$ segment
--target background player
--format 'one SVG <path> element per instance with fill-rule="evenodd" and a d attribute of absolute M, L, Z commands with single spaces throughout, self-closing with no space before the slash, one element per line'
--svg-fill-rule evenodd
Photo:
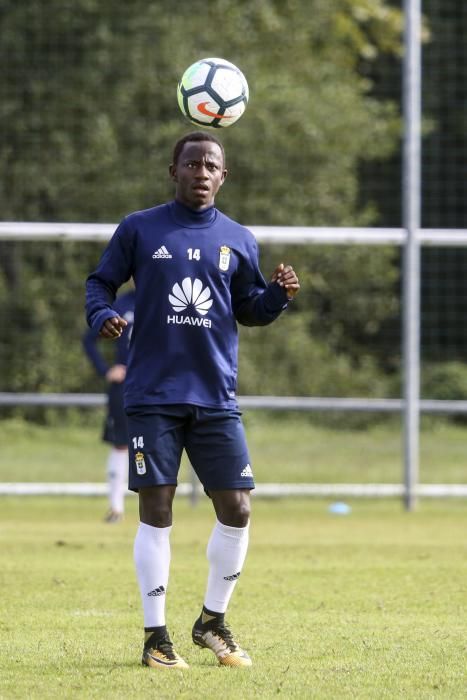
<path fill-rule="evenodd" d="M 116 343 L 114 364 L 110 367 L 98 346 L 99 330 L 89 329 L 83 338 L 83 345 L 87 355 L 100 376 L 105 377 L 108 383 L 107 398 L 107 413 L 104 426 L 103 440 L 112 445 L 107 461 L 106 473 L 108 488 L 109 509 L 105 517 L 105 521 L 111 523 L 119 522 L 122 518 L 124 513 L 124 501 L 128 480 L 128 438 L 127 421 L 124 409 L 123 389 L 127 366 L 129 343 L 132 332 L 134 320 L 135 292 L 131 290 L 117 298 L 113 307 L 127 323 Z"/>
<path fill-rule="evenodd" d="M 213 203 L 227 175 L 223 145 L 211 134 L 195 131 L 176 142 L 169 172 L 175 186 L 175 201 L 127 216 L 115 232 L 96 269 L 87 280 L 87 319 L 91 327 L 107 338 L 119 338 L 127 325 L 114 307 L 115 291 L 132 276 L 136 286 L 135 326 L 131 342 L 125 396 L 130 442 L 129 488 L 139 492 L 140 525 L 135 540 L 134 555 L 143 608 L 145 632 L 143 664 L 159 669 L 188 667 L 175 651 L 165 625 L 165 598 L 169 577 L 172 506 L 183 447 L 212 502 L 217 519 L 208 544 L 209 575 L 202 611 L 192 630 L 193 642 L 214 652 L 221 665 L 248 666 L 252 663 L 225 623 L 224 615 L 243 566 L 247 550 L 250 514 L 250 491 L 254 486 L 253 474 L 236 398 L 238 334 L 236 321 L 246 325 L 266 325 L 278 317 L 301 286 L 292 267 L 278 264 L 268 285 L 259 270 L 257 245 L 252 233 L 220 212 Z"/>

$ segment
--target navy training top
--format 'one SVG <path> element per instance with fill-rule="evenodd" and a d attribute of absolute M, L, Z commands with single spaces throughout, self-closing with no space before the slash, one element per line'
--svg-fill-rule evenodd
<path fill-rule="evenodd" d="M 86 284 L 86 308 L 88 325 L 98 331 L 107 319 L 117 315 L 114 300 L 119 287 L 133 276 L 136 291 L 134 328 L 131 339 L 125 386 L 125 407 L 181 403 L 207 407 L 236 408 L 238 333 L 236 321 L 245 325 L 266 325 L 275 320 L 287 305 L 287 292 L 275 282 L 267 284 L 259 270 L 257 242 L 251 232 L 213 207 L 198 213 L 175 201 L 155 207 L 132 213 L 123 219 L 106 248 L 95 271 L 88 278 Z"/>

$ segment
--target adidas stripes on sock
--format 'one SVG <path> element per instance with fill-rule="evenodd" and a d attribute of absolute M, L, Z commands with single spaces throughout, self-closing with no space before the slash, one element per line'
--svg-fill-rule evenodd
<path fill-rule="evenodd" d="M 171 553 L 170 546 L 170 537 L 171 527 L 157 528 L 140 522 L 134 543 L 134 559 L 143 608 L 144 625 L 145 629 L 165 626 L 165 599 L 168 582 Z"/>
<path fill-rule="evenodd" d="M 224 613 L 226 610 L 245 561 L 249 539 L 249 524 L 244 528 L 237 528 L 225 525 L 217 521 L 213 529 L 207 548 L 207 557 L 210 564 L 207 587 L 204 604 L 208 610 Z"/>

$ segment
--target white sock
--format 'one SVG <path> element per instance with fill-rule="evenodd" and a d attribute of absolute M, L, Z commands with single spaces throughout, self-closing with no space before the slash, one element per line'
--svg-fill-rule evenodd
<path fill-rule="evenodd" d="M 172 527 L 158 528 L 140 522 L 134 543 L 134 559 L 143 608 L 144 628 L 165 626 L 165 600 L 168 583 L 171 553 L 169 537 Z"/>
<path fill-rule="evenodd" d="M 204 603 L 205 607 L 214 612 L 225 613 L 232 594 L 242 569 L 247 553 L 249 538 L 249 524 L 244 528 L 237 528 L 225 525 L 217 521 L 213 529 L 207 548 L 207 557 L 210 564 L 207 587 Z"/>
<path fill-rule="evenodd" d="M 113 511 L 120 513 L 124 513 L 124 498 L 127 490 L 128 472 L 128 451 L 112 448 L 107 461 L 107 474 L 108 494 L 110 506 Z"/>

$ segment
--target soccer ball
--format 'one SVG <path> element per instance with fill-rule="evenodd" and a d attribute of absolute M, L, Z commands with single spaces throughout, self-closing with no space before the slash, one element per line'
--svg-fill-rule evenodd
<path fill-rule="evenodd" d="M 184 73 L 178 85 L 177 91 L 178 103 L 183 114 L 194 124 L 210 128 L 224 128 L 232 125 L 239 119 L 245 110 L 249 96 L 248 84 L 244 75 L 235 65 L 221 58 L 207 58 L 199 61 L 190 66 Z"/>

